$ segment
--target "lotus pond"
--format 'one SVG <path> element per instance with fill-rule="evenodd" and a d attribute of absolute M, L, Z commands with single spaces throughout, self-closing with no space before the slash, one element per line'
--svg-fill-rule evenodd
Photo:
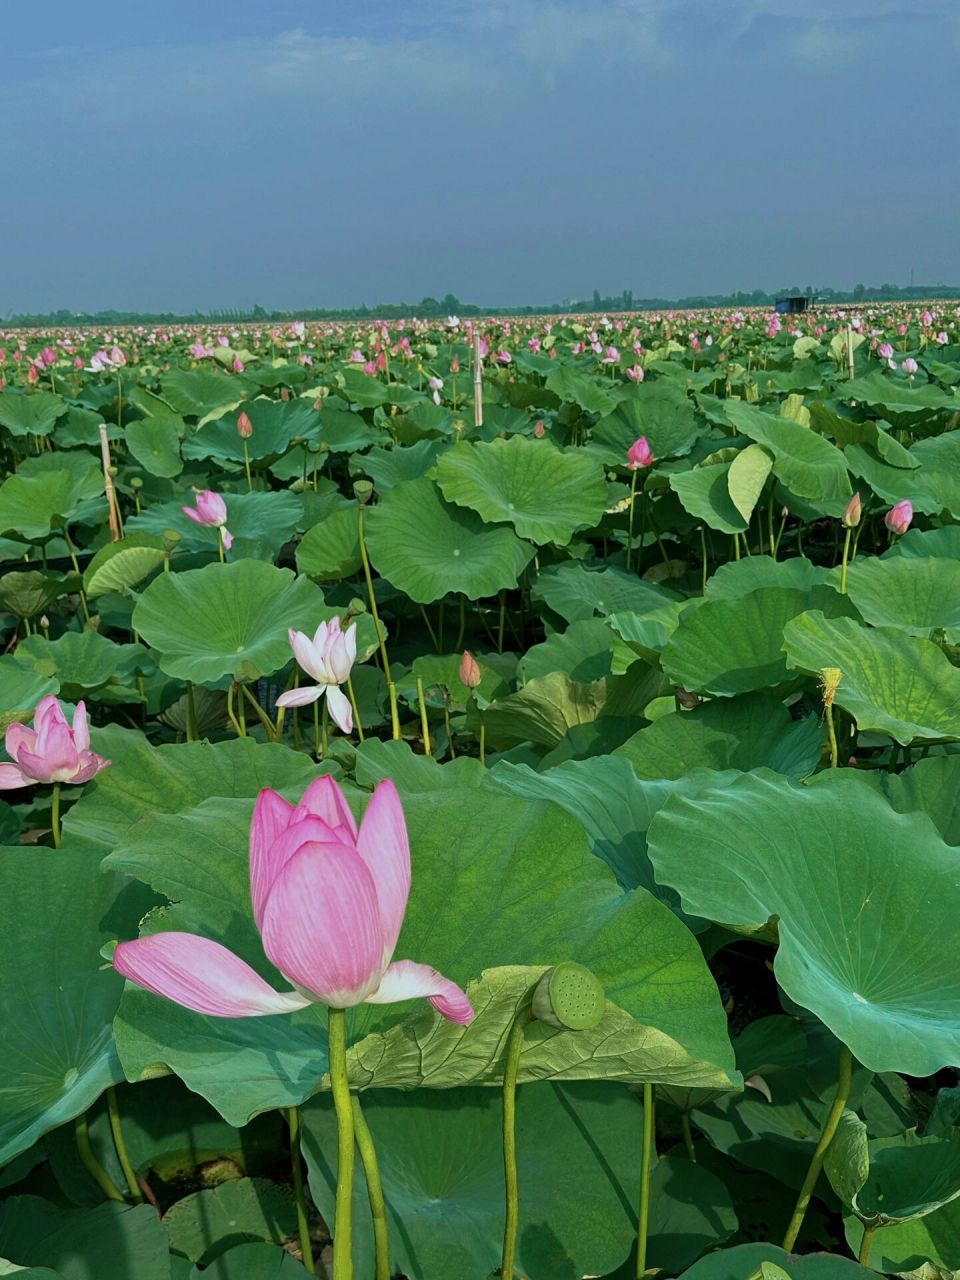
<path fill-rule="evenodd" d="M 960 1269 L 960 309 L 933 304 L 773 316 L 761 312 L 193 329 L 0 333 L 0 728 L 2 1079 L 0 1083 L 0 1270 L 45 1280 L 290 1280 L 311 1273 L 347 1280 L 683 1276 L 697 1280 L 854 1280 L 866 1270 L 931 1279 Z"/>

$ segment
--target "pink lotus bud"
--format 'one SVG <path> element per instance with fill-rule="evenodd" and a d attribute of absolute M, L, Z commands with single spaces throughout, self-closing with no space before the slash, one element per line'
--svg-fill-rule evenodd
<path fill-rule="evenodd" d="M 290 398 L 290 393 L 288 388 L 282 388 L 280 394 L 280 399 L 284 402 L 288 402 Z"/>
<path fill-rule="evenodd" d="M 909 529 L 913 518 L 913 509 L 910 500 L 903 500 L 890 509 L 886 514 L 884 518 L 885 525 L 893 534 L 902 535 Z"/>
<path fill-rule="evenodd" d="M 860 522 L 862 514 L 862 505 L 859 492 L 856 492 L 848 503 L 841 518 L 844 527 L 850 529 L 858 526 Z"/>
<path fill-rule="evenodd" d="M 644 381 L 644 371 L 639 365 L 630 366 L 626 371 L 626 375 L 629 380 L 638 383 Z"/>
<path fill-rule="evenodd" d="M 39 375 L 36 366 L 31 363 L 28 369 L 27 380 L 30 385 L 36 385 L 39 379 Z"/>
<path fill-rule="evenodd" d="M 902 364 L 902 368 L 904 372 L 911 376 L 915 375 L 918 370 L 918 362 L 912 357 L 907 357 Z"/>
<path fill-rule="evenodd" d="M 883 359 L 888 360 L 892 358 L 894 354 L 894 349 L 892 345 L 886 341 L 878 345 L 878 355 Z"/>
<path fill-rule="evenodd" d="M 235 373 L 242 373 L 245 369 L 244 363 L 240 360 L 239 356 L 235 355 L 232 362 L 232 368 Z"/>
<path fill-rule="evenodd" d="M 459 677 L 461 681 L 467 688 L 474 689 L 478 687 L 482 680 L 482 674 L 479 666 L 469 651 L 465 649 L 459 669 Z"/>
<path fill-rule="evenodd" d="M 545 426 L 543 420 L 538 420 L 535 425 L 533 434 L 538 439 L 543 438 L 545 433 Z"/>
<path fill-rule="evenodd" d="M 654 455 L 646 437 L 642 436 L 630 446 L 627 456 L 627 469 L 634 470 L 649 467 L 654 462 Z"/>
<path fill-rule="evenodd" d="M 454 374 L 460 371 L 460 363 L 458 355 L 455 354 L 451 361 L 451 373 Z"/>
<path fill-rule="evenodd" d="M 243 439 L 249 439 L 253 434 L 253 425 L 247 413 L 241 412 L 237 421 L 237 428 L 239 436 Z"/>

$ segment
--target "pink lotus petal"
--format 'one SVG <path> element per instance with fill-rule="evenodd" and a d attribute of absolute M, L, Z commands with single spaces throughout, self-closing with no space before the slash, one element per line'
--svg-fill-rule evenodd
<path fill-rule="evenodd" d="M 261 933 L 266 955 L 292 983 L 333 1007 L 349 1007 L 363 1001 L 379 984 L 386 961 L 374 882 L 365 864 L 353 848 L 338 842 L 310 842 L 301 846 L 274 881 L 263 910 Z"/>
<path fill-rule="evenodd" d="M 356 847 L 368 869 L 375 885 L 387 958 L 391 957 L 402 926 L 411 884 L 411 867 L 408 837 L 401 803 L 394 783 L 388 779 L 378 784 L 363 816 Z"/>
<path fill-rule="evenodd" d="M 233 543 L 234 537 L 225 526 L 221 526 L 221 535 L 222 540 L 225 551 L 229 551 Z"/>
<path fill-rule="evenodd" d="M 378 989 L 373 995 L 367 997 L 367 1003 L 393 1003 L 417 997 L 427 998 L 443 1017 L 453 1022 L 463 1024 L 471 1022 L 475 1015 L 468 998 L 462 989 L 430 966 L 410 961 L 399 961 L 388 966 Z"/>
<path fill-rule="evenodd" d="M 302 632 L 291 630 L 288 633 L 292 651 L 299 666 L 317 681 L 324 684 L 327 680 L 328 673 L 322 657 L 321 650 L 322 646 L 313 641 Z"/>
<path fill-rule="evenodd" d="M 19 722 L 14 722 L 6 729 L 5 745 L 7 752 L 12 758 L 16 759 L 19 749 L 24 746 L 29 750 L 36 751 L 36 734 L 34 730 Z"/>
<path fill-rule="evenodd" d="M 327 690 L 327 703 L 329 711 L 331 717 L 344 734 L 352 733 L 353 723 L 352 706 L 349 699 L 338 686 L 330 685 Z"/>
<path fill-rule="evenodd" d="M 243 1017 L 287 1013 L 306 1006 L 311 1000 L 297 992 L 277 993 L 248 965 L 228 949 L 209 939 L 183 932 L 167 932 L 120 944 L 115 949 L 113 963 L 117 971 L 146 990 L 199 1013 L 217 1017 Z"/>
<path fill-rule="evenodd" d="M 306 843 L 323 844 L 337 841 L 337 835 L 321 818 L 308 815 L 292 822 L 262 849 L 258 848 L 255 865 L 253 844 L 251 840 L 250 876 L 251 880 L 251 897 L 254 915 L 258 929 L 261 925 L 266 903 L 272 889 L 280 874 L 292 858 Z"/>
<path fill-rule="evenodd" d="M 304 793 L 296 812 L 298 816 L 302 814 L 311 814 L 321 819 L 334 831 L 339 827 L 346 827 L 350 836 L 343 843 L 353 843 L 357 836 L 357 825 L 352 812 L 341 788 L 331 775 L 321 775 L 310 784 Z"/>
<path fill-rule="evenodd" d="M 112 761 L 89 751 L 84 751 L 79 754 L 79 766 L 69 781 L 76 785 L 90 780 L 103 769 L 109 767 Z"/>
<path fill-rule="evenodd" d="M 0 763 L 0 790 L 11 790 L 31 785 L 31 780 L 14 764 Z"/>
<path fill-rule="evenodd" d="M 255 920 L 259 927 L 261 906 L 269 890 L 273 877 L 271 870 L 270 851 L 273 845 L 291 824 L 296 809 L 274 790 L 267 788 L 260 791 L 255 804 L 249 839 L 249 857 L 251 896 Z"/>
<path fill-rule="evenodd" d="M 285 708 L 290 707 L 304 706 L 312 703 L 323 697 L 327 690 L 327 685 L 312 685 L 286 691 L 276 699 L 276 706 Z"/>
<path fill-rule="evenodd" d="M 181 509 L 184 514 L 195 523 L 202 526 L 206 526 L 208 522 L 203 517 L 199 511 L 189 506 L 183 506 Z"/>
<path fill-rule="evenodd" d="M 89 726 L 85 703 L 82 699 L 76 705 L 73 720 L 73 733 L 76 746 L 80 752 L 89 750 L 90 743 Z"/>

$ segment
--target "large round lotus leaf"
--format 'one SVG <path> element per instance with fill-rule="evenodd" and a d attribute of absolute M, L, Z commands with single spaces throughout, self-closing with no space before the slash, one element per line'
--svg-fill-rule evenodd
<path fill-rule="evenodd" d="M 245 443 L 251 461 L 284 454 L 296 439 L 314 438 L 319 431 L 320 416 L 309 399 L 293 399 L 286 401 L 259 398 L 242 403 L 218 420 L 209 422 L 185 439 L 182 449 L 184 458 L 226 460 L 243 464 Z M 253 434 L 244 441 L 236 427 L 240 413 L 246 413 L 252 424 Z"/>
<path fill-rule="evenodd" d="M 674 597 L 670 591 L 644 581 L 615 567 L 597 571 L 589 570 L 577 562 L 569 561 L 544 571 L 536 578 L 532 595 L 568 622 L 591 618 L 597 614 L 628 613 L 643 614 L 670 602 Z"/>
<path fill-rule="evenodd" d="M 911 528 L 906 535 L 895 540 L 883 558 L 888 559 L 898 556 L 909 558 L 920 558 L 931 557 L 952 559 L 960 557 L 960 525 L 948 525 L 937 529 L 923 530 Z"/>
<path fill-rule="evenodd" d="M 225 410 L 242 402 L 251 389 L 250 381 L 242 375 L 223 373 L 211 367 L 204 367 L 193 370 L 178 369 L 164 375 L 160 381 L 162 401 L 179 414 L 201 418 L 219 409 Z"/>
<path fill-rule="evenodd" d="M 693 467 L 690 471 L 674 472 L 668 478 L 671 489 L 675 492 L 684 510 L 690 515 L 704 522 L 709 528 L 728 534 L 744 532 L 749 526 L 734 504 L 729 491 L 729 476 L 731 464 L 727 462 L 717 462 Z"/>
<path fill-rule="evenodd" d="M 55 600 L 77 589 L 80 585 L 77 576 L 69 573 L 43 572 L 31 569 L 6 572 L 0 578 L 0 610 L 16 615 L 20 619 L 31 618 L 42 612 Z"/>
<path fill-rule="evenodd" d="M 731 1087 L 732 1057 L 718 993 L 693 936 L 667 908 L 646 893 L 623 894 L 602 862 L 591 853 L 581 825 L 554 806 L 470 789 L 451 788 L 404 797 L 413 857 L 413 890 L 396 956 L 429 962 L 464 985 L 492 964 L 545 966 L 572 958 L 592 968 L 604 985 L 608 1000 L 636 1021 L 617 1026 L 618 1072 L 711 1087 Z M 316 1006 L 287 1017 L 229 1020 L 202 1017 L 129 986 L 116 1024 L 119 1050 L 128 1078 L 139 1079 L 161 1061 L 237 1125 L 263 1109 L 298 1104 L 318 1087 L 327 1068 L 324 1012 Z M 250 916 L 247 843 L 252 801 L 209 799 L 188 811 L 145 818 L 129 830 L 107 861 L 111 867 L 124 868 L 176 902 L 161 917 L 147 921 L 147 928 L 183 928 L 225 941 L 279 985 L 284 981 L 267 965 Z M 394 1036 L 388 1053 L 376 1038 L 364 1045 L 363 1038 L 425 1013 L 432 1029 L 441 1019 L 424 1005 L 363 1005 L 350 1012 L 351 1037 L 366 1060 L 377 1059 L 375 1077 L 410 1088 L 424 1082 L 425 1062 L 408 1035 Z M 506 987 L 495 1014 L 455 1031 L 464 1036 L 457 1054 L 439 1053 L 441 1087 L 486 1078 L 502 1067 L 503 1032 L 519 997 L 515 984 Z M 557 1057 L 573 1033 L 557 1033 L 546 1048 L 533 1043 L 533 1077 L 571 1066 L 570 1056 Z M 572 1074 L 613 1069 L 609 1056 L 591 1054 Z M 369 1068 L 358 1064 L 359 1082 L 370 1078 Z M 550 849 L 550 865 L 544 866 L 542 849 Z"/>
<path fill-rule="evenodd" d="M 441 455 L 434 475 L 446 500 L 475 510 L 487 523 L 509 522 L 519 535 L 540 544 L 552 542 L 562 546 L 568 544 L 576 530 L 595 526 L 603 515 L 607 500 L 607 487 L 601 465 L 583 452 L 561 452 L 545 442 L 517 436 L 485 443 L 463 443 Z"/>
<path fill-rule="evenodd" d="M 864 1222 L 884 1226 L 927 1216 L 960 1196 L 960 1130 L 952 1129 L 945 1134 L 931 1134 L 920 1138 L 915 1131 L 869 1141 L 866 1124 L 853 1112 L 846 1111 L 828 1152 L 825 1168 L 833 1187 L 844 1203 Z"/>
<path fill-rule="evenodd" d="M 874 368 L 867 376 L 859 377 L 844 389 L 845 396 L 880 410 L 883 418 L 897 427 L 908 428 L 943 411 L 956 408 L 956 401 L 950 394 L 931 384 L 913 386 L 903 380 L 890 378 Z"/>
<path fill-rule="evenodd" d="M 431 480 L 423 478 L 395 485 L 366 516 L 365 534 L 370 556 L 379 573 L 418 603 L 430 603 L 456 591 L 474 600 L 495 595 L 502 589 L 514 587 L 522 570 L 533 557 L 534 548 L 505 526 L 488 526 L 474 512 L 446 503 Z"/>
<path fill-rule="evenodd" d="M 893 557 L 886 559 L 858 558 L 848 568 L 847 592 L 865 620 L 875 626 L 896 628 L 913 635 L 928 635 L 934 629 L 956 631 L 960 626 L 960 561 L 951 559 Z"/>
<path fill-rule="evenodd" d="M 774 463 L 769 453 L 761 444 L 751 444 L 737 453 L 730 466 L 727 479 L 730 497 L 739 514 L 748 525 Z"/>
<path fill-rule="evenodd" d="M 296 555 L 298 570 L 302 573 L 322 581 L 333 581 L 352 576 L 360 569 L 362 562 L 359 546 L 358 527 L 358 503 L 345 501 L 322 520 L 308 529 L 297 548 Z"/>
<path fill-rule="evenodd" d="M 407 447 L 384 448 L 380 447 L 370 449 L 358 462 L 364 472 L 371 477 L 377 489 L 381 494 L 402 481 L 416 479 L 426 474 L 431 469 L 445 443 L 439 440 L 426 439 Z"/>
<path fill-rule="evenodd" d="M 59 693 L 59 683 L 52 673 L 42 674 L 20 663 L 15 655 L 0 655 L 0 730 L 4 730 L 13 721 L 29 721 L 38 702 L 46 695 Z"/>
<path fill-rule="evenodd" d="M 960 977 L 952 960 L 960 943 L 960 871 L 955 854 L 923 813 L 896 814 L 884 798 L 852 776 L 832 777 L 828 785 L 807 788 L 764 773 L 744 777 L 728 787 L 689 798 L 674 797 L 655 817 L 648 833 L 648 851 L 658 879 L 678 890 L 685 910 L 725 924 L 754 929 L 778 917 L 780 941 L 775 967 L 779 983 L 790 998 L 814 1012 L 867 1068 L 925 1076 L 960 1060 Z"/>
<path fill-rule="evenodd" d="M 55 677 L 67 692 L 67 696 L 83 696 L 83 691 L 97 688 L 112 680 L 119 683 L 137 671 L 153 666 L 143 646 L 136 644 L 118 644 L 95 631 L 66 632 L 54 641 L 35 633 L 18 644 L 16 660 L 40 676 Z"/>
<path fill-rule="evenodd" d="M 222 1253 L 206 1266 L 193 1268 L 185 1280 L 305 1280 L 308 1274 L 303 1264 L 284 1249 L 273 1244 L 261 1242 L 241 1244 Z"/>
<path fill-rule="evenodd" d="M 885 733 L 904 745 L 916 740 L 960 738 L 960 674 L 934 642 L 891 629 L 867 628 L 850 618 L 829 618 L 817 611 L 805 613 L 788 623 L 783 633 L 788 665 L 813 673 L 828 667 L 838 668 L 844 673 L 836 693 L 836 702 L 855 717 L 860 730 Z"/>
<path fill-rule="evenodd" d="M 589 618 L 571 624 L 566 631 L 555 633 L 542 643 L 532 646 L 520 661 L 517 676 L 523 681 L 539 678 L 558 671 L 579 683 L 589 683 L 611 674 L 613 635 L 605 620 Z"/>
<path fill-rule="evenodd" d="M 889 802 L 898 812 L 925 812 L 949 845 L 960 846 L 960 755 L 952 754 L 921 759 L 916 765 L 898 774 L 880 773 L 879 779 Z"/>
<path fill-rule="evenodd" d="M 76 514 L 82 497 L 75 474 L 65 468 L 33 476 L 11 474 L 0 486 L 0 532 L 12 532 L 27 540 L 42 540 L 47 538 L 55 527 L 59 527 Z M 106 507 L 104 498 L 104 516 Z"/>
<path fill-rule="evenodd" d="M 773 415 L 745 402 L 725 401 L 724 408 L 728 419 L 741 433 L 770 450 L 774 456 L 773 472 L 792 493 L 815 504 L 822 513 L 836 516 L 841 514 L 852 493 L 843 453 L 834 445 L 811 429 L 789 419 Z"/>
<path fill-rule="evenodd" d="M 820 758 L 821 731 L 815 715 L 795 722 L 786 707 L 774 695 L 757 693 L 705 703 L 692 710 L 666 715 L 636 733 L 613 752 L 627 758 L 641 779 L 679 779 L 695 768 L 748 770 L 762 766 L 789 776 L 805 777 L 813 772 Z"/>
<path fill-rule="evenodd" d="M 261 559 L 273 559 L 293 536 L 302 519 L 303 508 L 301 499 L 292 492 L 231 493 L 224 496 L 227 509 L 227 527 L 235 539 L 229 557 L 234 560 L 252 556 Z M 179 500 L 150 506 L 126 522 L 126 532 L 141 532 L 161 536 L 169 529 L 182 535 L 177 550 L 206 551 L 217 556 L 218 537 L 217 528 L 197 525 L 183 513 L 182 506 L 193 504 L 195 494 L 188 493 Z"/>
<path fill-rule="evenodd" d="M 164 542 L 160 536 L 146 533 L 128 532 L 126 536 L 116 542 L 108 542 L 97 552 L 85 568 L 83 578 L 85 590 L 89 599 L 108 593 L 121 593 L 137 585 L 162 565 L 165 558 Z"/>
<path fill-rule="evenodd" d="M 67 839 L 61 851 L 42 848 L 4 848 L 0 853 L 5 892 L 0 897 L 0 970 L 5 976 L 0 1002 L 0 1020 L 5 1028 L 4 1081 L 0 1096 L 0 1165 L 27 1148 L 46 1132 L 83 1112 L 107 1086 L 123 1078 L 114 1047 L 111 1026 L 123 985 L 118 975 L 102 966 L 98 949 L 121 929 L 133 928 L 150 898 L 141 892 L 117 898 L 123 882 L 120 877 L 99 874 L 100 850 L 84 851 Z"/>
<path fill-rule="evenodd" d="M 132 1206 L 107 1201 L 92 1209 L 65 1207 L 35 1196 L 14 1196 L 0 1207 L 0 1256 L 20 1265 L 52 1268 L 50 1272 L 24 1273 L 39 1276 L 54 1274 L 62 1280 L 133 1280 L 170 1280 L 170 1257 L 166 1233 L 154 1207 L 144 1204 Z"/>
<path fill-rule="evenodd" d="M 548 392 L 552 392 L 559 400 L 576 404 L 587 413 L 610 414 L 616 404 L 616 398 L 609 384 L 604 384 L 591 369 L 578 369 L 574 364 L 556 361 L 546 379 L 545 385 Z M 546 403 L 539 389 L 535 389 L 531 403 Z"/>
<path fill-rule="evenodd" d="M 813 606 L 824 610 L 826 616 L 852 612 L 851 604 L 830 587 L 824 586 L 805 591 L 778 587 L 760 588 L 739 599 L 705 600 L 700 606 L 685 612 L 661 655 L 663 670 L 672 683 L 717 696 L 730 696 L 781 685 L 791 679 L 783 649 L 784 629 L 789 621 Z"/>
<path fill-rule="evenodd" d="M 784 560 L 774 560 L 769 555 L 754 555 L 720 564 L 708 579 L 705 593 L 706 599 L 739 599 L 760 588 L 776 587 L 808 591 L 827 582 L 829 570 L 814 564 L 811 560 L 801 557 Z"/>
<path fill-rule="evenodd" d="M 640 1175 L 642 1106 L 622 1087 L 599 1084 L 543 1085 L 522 1088 L 518 1093 L 516 1125 L 520 1212 L 517 1264 L 533 1280 L 607 1274 L 627 1257 L 636 1233 L 635 1204 Z M 378 1154 L 391 1229 L 391 1266 L 413 1280 L 438 1280 L 489 1275 L 499 1263 L 504 1218 L 502 1157 L 500 1147 L 501 1102 L 494 1090 L 461 1089 L 401 1096 L 379 1093 L 363 1103 Z M 684 1159 L 662 1159 L 651 1177 L 650 1265 L 675 1271 L 731 1235 L 738 1225 L 729 1193 L 716 1176 Z M 327 1221 L 333 1217 L 337 1139 L 334 1111 L 327 1098 L 314 1100 L 304 1111 L 304 1143 L 313 1198 Z M 373 1274 L 372 1233 L 354 1230 L 358 1275 Z M 365 1223 L 369 1214 L 364 1176 L 359 1170 L 353 1196 L 355 1223 Z"/>
<path fill-rule="evenodd" d="M 164 417 L 149 417 L 133 421 L 126 427 L 125 438 L 130 453 L 148 473 L 154 476 L 170 478 L 179 474 L 184 467 L 180 454 L 180 437 L 182 425 L 178 419 L 168 415 Z"/>
<path fill-rule="evenodd" d="M 777 1245 L 752 1242 L 710 1253 L 683 1274 L 682 1280 L 741 1280 L 759 1273 L 763 1263 L 770 1263 L 779 1268 L 793 1280 L 866 1280 L 875 1275 L 850 1258 L 831 1254 L 813 1253 L 802 1256 L 788 1254 Z"/>
<path fill-rule="evenodd" d="M 613 464 L 626 465 L 628 448 L 641 436 L 646 436 L 656 459 L 688 453 L 702 431 L 693 402 L 688 399 L 683 389 L 670 382 L 656 381 L 639 386 L 626 388 L 616 408 L 601 420 L 593 430 L 589 447 L 591 451 L 600 453 L 604 461 Z"/>
<path fill-rule="evenodd" d="M 12 388 L 8 388 L 0 394 L 0 426 L 4 427 L 14 436 L 47 436 L 53 431 L 59 418 L 67 412 L 68 407 L 59 396 L 47 391 L 22 392 Z"/>
<path fill-rule="evenodd" d="M 245 683 L 281 669 L 290 659 L 288 627 L 313 632 L 325 603 L 321 591 L 310 581 L 259 560 L 247 559 L 227 564 L 213 563 L 201 569 L 157 576 L 142 595 L 133 613 L 133 627 L 156 653 L 160 667 L 166 674 L 200 683 L 230 676 Z"/>
<path fill-rule="evenodd" d="M 205 1263 L 223 1253 L 232 1244 L 242 1240 L 281 1241 L 296 1234 L 296 1207 L 292 1193 L 286 1188 L 264 1178 L 236 1178 L 186 1196 L 171 1206 L 164 1215 L 163 1222 L 172 1250 L 197 1262 Z"/>

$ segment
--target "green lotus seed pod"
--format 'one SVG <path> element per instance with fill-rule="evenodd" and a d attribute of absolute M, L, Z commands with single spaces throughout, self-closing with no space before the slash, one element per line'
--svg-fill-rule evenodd
<path fill-rule="evenodd" d="M 369 501 L 373 493 L 373 485 L 371 481 L 364 479 L 355 480 L 353 487 L 355 496 L 360 503 L 364 506 Z"/>
<path fill-rule="evenodd" d="M 602 984 L 588 968 L 574 962 L 564 962 L 545 972 L 536 988 L 532 1003 L 532 1011 L 536 1018 L 560 1029 L 586 1030 L 597 1026 L 602 1019 L 605 1007 L 605 997 Z"/>

